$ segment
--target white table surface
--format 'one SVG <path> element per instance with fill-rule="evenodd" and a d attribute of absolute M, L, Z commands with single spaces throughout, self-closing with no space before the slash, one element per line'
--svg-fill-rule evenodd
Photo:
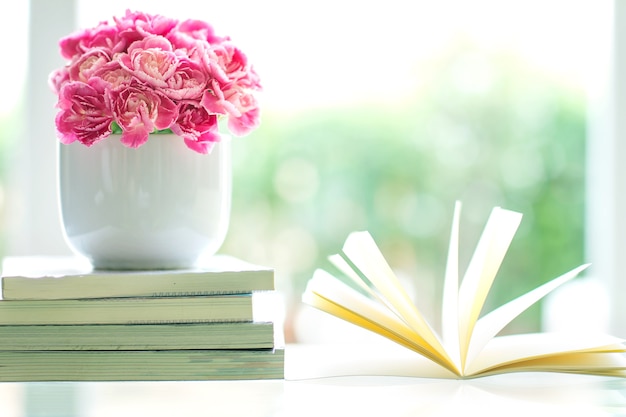
<path fill-rule="evenodd" d="M 376 416 L 380 417 L 403 416 L 586 416 L 603 416 L 626 415 L 626 379 L 578 375 L 539 373 L 518 373 L 467 380 L 457 380 L 371 375 L 294 379 L 292 370 L 298 361 L 302 361 L 318 350 L 316 346 L 287 346 L 286 355 L 287 380 L 245 381 L 162 382 L 46 383 L 0 383 L 0 417 L 128 417 L 148 416 L 152 417 L 237 416 Z"/>

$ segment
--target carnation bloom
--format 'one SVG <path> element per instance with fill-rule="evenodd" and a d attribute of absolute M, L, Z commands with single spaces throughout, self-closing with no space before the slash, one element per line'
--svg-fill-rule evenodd
<path fill-rule="evenodd" d="M 233 135 L 242 136 L 259 126 L 260 114 L 255 94 L 262 89 L 257 75 L 243 52 L 234 46 L 229 37 L 218 36 L 208 23 L 192 19 L 181 21 L 157 15 L 127 11 L 125 15 L 113 18 L 113 22 L 103 22 L 93 28 L 77 31 L 59 41 L 61 55 L 69 61 L 64 67 L 56 70 L 50 75 L 49 84 L 58 97 L 56 125 L 60 141 L 64 143 L 80 142 L 89 146 L 121 130 L 120 140 L 125 146 L 138 147 L 147 141 L 151 133 L 158 131 L 170 131 L 179 136 L 190 149 L 200 153 L 208 153 L 221 136 L 218 127 L 218 119 L 227 118 L 226 126 Z"/>
<path fill-rule="evenodd" d="M 73 80 L 86 82 L 91 79 L 96 71 L 101 67 L 110 62 L 110 57 L 109 53 L 101 48 L 93 48 L 76 59 L 68 68 L 68 72 L 69 78 Z"/>
<path fill-rule="evenodd" d="M 155 130 L 160 130 L 170 128 L 177 117 L 178 111 L 175 103 L 159 91 L 148 88 L 144 85 L 134 81 L 129 85 L 122 85 L 116 89 L 108 91 L 110 106 L 114 119 L 121 128 L 123 132 L 120 140 L 127 146 L 135 148 L 140 146 L 148 140 L 149 134 Z"/>
<path fill-rule="evenodd" d="M 138 79 L 147 85 L 159 90 L 167 86 L 166 80 L 175 74 L 178 64 L 178 59 L 172 50 L 172 45 L 166 38 L 159 36 L 150 36 L 139 41 L 133 42 L 128 49 L 128 53 L 120 56 L 119 59 L 121 66 L 130 72 Z"/>
<path fill-rule="evenodd" d="M 116 28 L 104 23 L 100 23 L 96 28 L 78 31 L 71 35 L 62 39 L 59 44 L 62 57 L 71 60 L 82 55 L 90 50 L 95 48 L 104 49 L 108 51 L 112 54 L 122 51 L 125 47 L 125 41 L 117 35 L 119 32 Z"/>
<path fill-rule="evenodd" d="M 113 118 L 104 100 L 104 83 L 97 77 L 87 83 L 76 81 L 69 82 L 60 87 L 58 107 L 62 110 L 56 115 L 56 122 L 60 135 L 60 141 L 66 145 L 77 140 L 85 145 L 90 146 L 107 136 L 111 133 L 111 124 Z"/>
<path fill-rule="evenodd" d="M 209 114 L 204 107 L 197 105 L 195 101 L 190 100 L 183 102 L 179 108 L 177 121 L 171 128 L 174 133 L 184 138 L 186 146 L 200 153 L 209 153 L 215 142 L 219 141 L 221 136 L 218 131 L 218 119 L 217 115 Z"/>

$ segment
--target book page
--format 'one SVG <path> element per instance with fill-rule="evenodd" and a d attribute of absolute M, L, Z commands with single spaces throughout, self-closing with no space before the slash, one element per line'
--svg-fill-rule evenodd
<path fill-rule="evenodd" d="M 475 324 L 480 314 L 489 291 L 515 233 L 521 221 L 522 214 L 497 207 L 493 209 L 478 243 L 460 287 L 459 294 L 459 326 L 462 362 L 463 368 L 466 363 L 466 357 Z"/>
<path fill-rule="evenodd" d="M 500 366 L 498 366 L 480 375 L 498 374 L 512 372 L 553 372 L 586 374 L 604 376 L 625 377 L 626 375 L 623 352 L 593 352 L 571 353 L 567 352 L 534 359 L 529 359 Z"/>
<path fill-rule="evenodd" d="M 507 325 L 524 311 L 554 290 L 575 277 L 582 271 L 587 268 L 590 264 L 585 264 L 554 279 L 545 284 L 507 303 L 487 314 L 478 320 L 474 328 L 469 349 L 468 350 L 467 362 L 471 363 L 489 341 L 493 338 Z"/>
<path fill-rule="evenodd" d="M 407 324 L 400 320 L 384 306 L 359 293 L 323 270 L 316 270 L 303 296 L 303 302 L 328 313 L 390 339 L 407 348 L 423 355 L 442 366 L 448 368 L 455 369 L 453 364 L 424 338 Z"/>
<path fill-rule="evenodd" d="M 392 311 L 418 334 L 427 341 L 430 346 L 437 351 L 439 356 L 447 357 L 445 350 L 436 334 L 412 301 L 391 269 L 371 236 L 368 232 L 354 232 L 349 235 L 343 247 L 345 255 L 371 284 Z"/>
<path fill-rule="evenodd" d="M 600 357 L 606 353 L 622 352 L 626 351 L 622 340 L 612 336 L 601 334 L 567 333 L 532 333 L 497 337 L 491 340 L 472 362 L 467 366 L 465 376 L 475 375 L 490 371 L 499 372 L 510 370 L 516 364 L 516 368 L 525 368 L 524 361 L 528 366 L 528 370 L 558 370 L 558 357 L 566 359 L 567 355 L 585 353 L 591 356 L 583 361 L 580 360 L 587 357 L 578 355 L 569 359 L 577 358 L 570 362 L 580 368 L 587 368 L 588 373 L 592 373 L 595 361 L 606 361 Z M 626 369 L 626 358 L 620 353 L 621 360 L 615 363 L 616 359 L 612 354 L 610 362 L 614 366 Z"/>
<path fill-rule="evenodd" d="M 317 378 L 328 378 L 352 376 L 386 376 L 451 379 L 459 379 L 457 375 L 422 356 L 391 341 L 381 338 L 379 343 L 323 343 L 307 345 L 294 344 L 287 346 L 285 364 L 285 379 L 293 381 Z"/>
<path fill-rule="evenodd" d="M 459 281 L 459 230 L 461 203 L 457 201 L 455 205 L 447 260 L 444 280 L 441 315 L 442 319 L 442 337 L 445 349 L 458 370 L 461 369 L 459 322 L 459 308 L 458 303 Z"/>
<path fill-rule="evenodd" d="M 555 371 L 626 376 L 626 348 L 621 340 L 607 335 L 569 334 L 535 334 L 497 337 L 498 333 L 517 316 L 554 290 L 575 277 L 589 265 L 582 265 L 542 285 L 480 317 L 487 296 L 505 255 L 521 221 L 522 214 L 496 207 L 490 215 L 462 281 L 459 284 L 459 231 L 461 204 L 455 206 L 446 266 L 441 316 L 442 324 L 442 340 L 434 331 L 414 304 L 389 266 L 369 233 L 356 232 L 349 235 L 343 248 L 343 255 L 335 255 L 330 258 L 337 268 L 353 281 L 360 292 L 322 270 L 317 270 L 308 285 L 303 298 L 305 303 L 385 337 L 410 351 L 417 352 L 457 378 L 470 378 L 497 373 L 520 371 Z M 411 369 L 415 376 L 425 376 L 417 369 Z"/>

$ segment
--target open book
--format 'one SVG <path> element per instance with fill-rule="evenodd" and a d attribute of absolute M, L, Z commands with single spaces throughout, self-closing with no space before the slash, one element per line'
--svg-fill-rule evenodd
<path fill-rule="evenodd" d="M 515 371 L 551 371 L 616 376 L 626 376 L 626 347 L 621 339 L 602 334 L 569 334 L 539 333 L 497 336 L 512 320 L 552 291 L 575 277 L 589 265 L 583 265 L 481 316 L 484 304 L 494 279 L 512 239 L 521 221 L 521 214 L 495 207 L 489 218 L 461 283 L 458 268 L 460 202 L 455 207 L 443 291 L 441 334 L 437 334 L 414 304 L 386 261 L 368 232 L 355 232 L 349 235 L 340 254 L 331 256 L 330 260 L 354 285 L 349 285 L 321 269 L 316 270 L 303 296 L 303 301 L 307 304 L 388 338 L 424 356 L 437 365 L 441 372 L 422 372 L 418 368 L 408 371 L 415 376 L 431 376 L 468 378 Z"/>

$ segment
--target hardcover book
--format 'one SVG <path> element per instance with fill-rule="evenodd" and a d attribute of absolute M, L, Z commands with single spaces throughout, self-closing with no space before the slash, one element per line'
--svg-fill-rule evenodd
<path fill-rule="evenodd" d="M 521 221 L 521 214 L 495 207 L 489 218 L 461 282 L 459 278 L 459 262 L 458 258 L 460 203 L 456 204 L 454 215 L 444 285 L 441 318 L 441 332 L 437 333 L 414 304 L 368 232 L 356 232 L 348 236 L 341 254 L 331 256 L 330 260 L 345 277 L 349 284 L 321 269 L 316 270 L 303 296 L 304 302 L 323 311 L 381 335 L 422 356 L 431 363 L 427 366 L 410 366 L 416 362 L 406 362 L 404 367 L 378 368 L 375 372 L 429 377 L 468 378 L 515 371 L 551 371 L 616 376 L 626 376 L 625 346 L 622 339 L 603 334 L 573 333 L 568 334 L 538 333 L 503 336 L 498 335 L 513 319 L 555 289 L 576 277 L 588 265 L 582 265 L 486 314 L 482 311 L 486 298 L 510 243 Z M 351 372 L 367 372 L 367 367 L 355 367 Z"/>

